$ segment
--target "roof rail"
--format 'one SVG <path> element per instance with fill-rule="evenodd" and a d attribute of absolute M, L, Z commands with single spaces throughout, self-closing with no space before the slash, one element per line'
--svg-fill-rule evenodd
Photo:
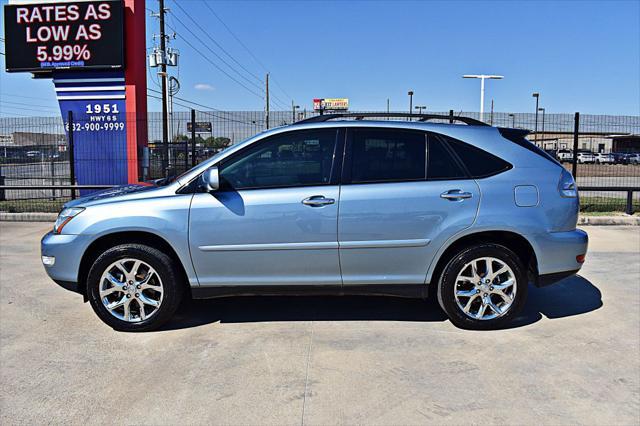
<path fill-rule="evenodd" d="M 370 117 L 376 117 L 385 118 L 396 117 L 413 118 L 422 122 L 430 120 L 447 120 L 451 123 L 458 121 L 468 125 L 485 126 L 489 126 L 488 124 L 472 118 L 466 117 L 448 115 L 428 114 L 393 113 L 334 113 L 315 116 L 299 121 L 293 124 L 298 124 L 324 122 L 331 120 L 342 118 L 354 118 L 357 120 L 361 120 Z"/>

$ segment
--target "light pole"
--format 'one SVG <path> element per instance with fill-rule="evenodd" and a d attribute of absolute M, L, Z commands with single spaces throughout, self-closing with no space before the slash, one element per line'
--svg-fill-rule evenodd
<path fill-rule="evenodd" d="M 480 110 L 480 120 L 483 121 L 484 105 L 485 83 L 485 79 L 502 79 L 505 77 L 498 75 L 463 75 L 463 78 L 475 78 L 481 80 L 481 87 Z"/>
<path fill-rule="evenodd" d="M 296 122 L 296 118 L 295 117 L 296 113 L 296 109 L 299 109 L 300 107 L 299 105 L 295 105 L 293 99 L 292 101 L 292 124 Z"/>
<path fill-rule="evenodd" d="M 509 117 L 511 117 L 512 121 L 512 128 L 515 128 L 515 116 L 512 112 L 511 114 L 510 112 Z"/>
<path fill-rule="evenodd" d="M 417 112 L 421 115 L 423 110 L 426 110 L 427 107 L 425 106 L 415 106 L 415 109 L 419 111 Z"/>
<path fill-rule="evenodd" d="M 539 97 L 539 93 L 535 92 L 531 96 L 536 98 L 535 121 L 535 125 L 534 130 L 535 134 L 535 138 L 534 140 L 537 146 L 538 136 L 537 131 L 538 117 Z"/>
<path fill-rule="evenodd" d="M 542 112 L 542 131 L 541 129 L 542 136 L 542 146 L 544 150 L 544 142 L 545 116 L 545 108 L 540 107 L 539 109 L 537 110 Z"/>
<path fill-rule="evenodd" d="M 412 91 L 408 91 L 409 101 L 409 115 L 413 114 L 412 113 L 413 105 L 412 97 L 413 99 L 414 92 Z M 410 119 L 409 117 L 408 120 Z"/>

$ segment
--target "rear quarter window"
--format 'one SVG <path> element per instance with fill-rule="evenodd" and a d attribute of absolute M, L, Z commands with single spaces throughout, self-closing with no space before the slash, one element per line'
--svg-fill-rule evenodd
<path fill-rule="evenodd" d="M 512 165 L 506 161 L 481 149 L 453 138 L 445 137 L 448 143 L 467 170 L 472 178 L 480 178 L 487 177 L 501 173 L 512 168 Z"/>

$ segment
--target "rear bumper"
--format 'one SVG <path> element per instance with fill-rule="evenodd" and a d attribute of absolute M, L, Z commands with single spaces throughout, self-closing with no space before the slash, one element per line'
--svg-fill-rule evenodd
<path fill-rule="evenodd" d="M 556 282 L 558 276 L 562 278 L 577 273 L 581 268 L 583 263 L 579 262 L 576 257 L 587 254 L 588 244 L 588 236 L 586 232 L 578 229 L 571 231 L 542 233 L 531 237 L 530 241 L 534 247 L 537 259 L 538 273 L 543 282 Z"/>
<path fill-rule="evenodd" d="M 539 275 L 534 283 L 538 287 L 545 287 L 553 284 L 564 279 L 574 275 L 579 271 L 575 270 L 573 271 L 568 271 L 556 273 Z"/>

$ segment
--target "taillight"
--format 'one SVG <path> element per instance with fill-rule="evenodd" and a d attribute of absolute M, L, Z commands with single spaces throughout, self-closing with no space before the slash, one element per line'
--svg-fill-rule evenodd
<path fill-rule="evenodd" d="M 574 179 L 572 175 L 565 169 L 563 169 L 558 186 L 558 190 L 561 196 L 565 198 L 576 198 L 578 194 L 576 184 Z"/>

